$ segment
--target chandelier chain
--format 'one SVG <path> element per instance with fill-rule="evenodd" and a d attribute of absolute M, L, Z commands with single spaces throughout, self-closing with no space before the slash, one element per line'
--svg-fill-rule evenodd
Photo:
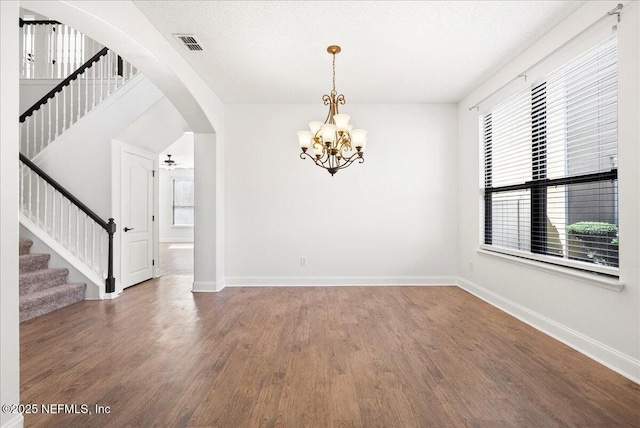
<path fill-rule="evenodd" d="M 335 87 L 336 89 L 335 78 L 335 54 L 336 53 L 332 54 L 333 58 L 332 64 L 333 76 L 333 85 L 332 94 L 336 95 L 335 94 L 337 93 Z"/>

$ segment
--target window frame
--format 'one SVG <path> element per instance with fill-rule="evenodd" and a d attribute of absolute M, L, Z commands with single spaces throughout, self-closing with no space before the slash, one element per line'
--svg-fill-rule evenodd
<path fill-rule="evenodd" d="M 499 186 L 494 187 L 493 125 L 492 110 L 501 104 L 493 105 L 486 113 L 479 115 L 481 167 L 483 185 L 482 190 L 483 229 L 480 235 L 481 242 L 479 252 L 486 254 L 496 253 L 499 258 L 514 258 L 527 264 L 540 265 L 544 268 L 571 270 L 579 275 L 596 275 L 616 283 L 619 276 L 619 266 L 608 266 L 571 259 L 548 251 L 547 210 L 549 188 L 579 184 L 616 181 L 619 186 L 617 164 L 607 171 L 566 176 L 552 179 L 547 177 L 546 120 L 546 92 L 547 78 L 517 93 L 524 94 L 527 89 L 531 93 L 531 180 L 516 184 Z M 530 195 L 530 251 L 526 251 L 493 245 L 493 196 L 514 191 L 528 191 Z M 616 211 L 620 205 L 616 197 L 615 205 Z M 616 69 L 616 80 L 619 73 Z"/>
<path fill-rule="evenodd" d="M 172 177 L 172 187 L 171 185 L 172 192 L 171 201 L 172 203 L 171 208 L 172 214 L 171 212 L 172 218 L 171 227 L 181 228 L 182 227 L 194 227 L 195 221 L 191 224 L 176 224 L 175 216 L 175 211 L 176 207 L 181 208 L 193 208 L 195 214 L 195 205 L 176 205 L 176 181 L 191 182 L 194 187 L 195 183 L 194 179 L 177 177 Z"/>

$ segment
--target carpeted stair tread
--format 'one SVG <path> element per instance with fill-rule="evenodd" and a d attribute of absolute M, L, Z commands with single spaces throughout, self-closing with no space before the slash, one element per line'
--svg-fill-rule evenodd
<path fill-rule="evenodd" d="M 82 283 L 76 283 L 72 284 L 63 284 L 28 294 L 20 296 L 20 322 L 26 321 L 35 317 L 39 316 L 84 300 L 85 294 L 86 284 Z"/>
<path fill-rule="evenodd" d="M 50 256 L 49 254 L 30 254 L 20 255 L 19 258 L 19 273 L 21 274 L 34 271 L 39 270 L 47 269 Z"/>
<path fill-rule="evenodd" d="M 49 268 L 50 254 L 35 254 L 31 253 L 33 242 L 27 239 L 19 240 L 19 303 L 20 323 L 84 300 L 85 299 L 86 283 L 67 283 L 68 268 Z"/>
<path fill-rule="evenodd" d="M 29 254 L 31 246 L 33 245 L 33 241 L 28 239 L 26 240 L 20 240 L 19 243 L 19 255 L 22 255 Z"/>
<path fill-rule="evenodd" d="M 66 279 L 68 274 L 68 269 L 64 268 L 52 268 L 40 270 L 20 274 L 19 279 L 19 294 L 24 295 L 62 284 L 66 283 Z"/>

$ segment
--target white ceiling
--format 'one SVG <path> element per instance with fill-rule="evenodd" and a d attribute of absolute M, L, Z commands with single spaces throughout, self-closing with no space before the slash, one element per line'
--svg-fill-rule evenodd
<path fill-rule="evenodd" d="M 172 43 L 225 103 L 314 103 L 331 90 L 331 56 L 325 51 L 328 45 L 339 44 L 343 51 L 336 56 L 336 84 L 338 93 L 344 93 L 348 103 L 442 103 L 457 102 L 578 8 L 584 1 L 261 1 L 145 1 L 134 2 L 168 41 Z M 185 50 L 171 34 L 194 33 L 203 47 L 203 53 Z"/>

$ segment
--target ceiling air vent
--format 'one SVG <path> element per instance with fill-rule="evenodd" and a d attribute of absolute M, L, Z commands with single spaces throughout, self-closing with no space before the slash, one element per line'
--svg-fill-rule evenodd
<path fill-rule="evenodd" d="M 194 51 L 202 51 L 203 49 L 202 47 L 196 39 L 194 35 L 190 34 L 174 34 L 174 37 L 180 41 L 184 46 L 187 50 Z"/>

